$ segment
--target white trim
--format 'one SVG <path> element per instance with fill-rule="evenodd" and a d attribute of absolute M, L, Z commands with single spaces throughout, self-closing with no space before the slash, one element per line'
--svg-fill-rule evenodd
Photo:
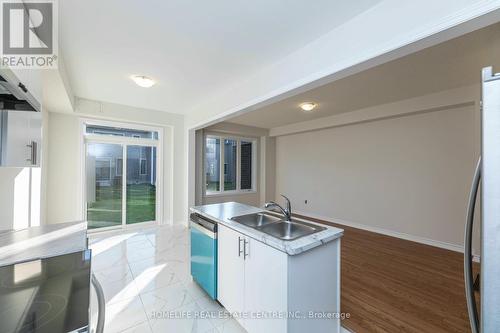
<path fill-rule="evenodd" d="M 254 194 L 258 192 L 255 190 L 230 190 L 232 191 L 218 192 L 207 192 L 204 197 L 217 197 L 232 196 L 237 195 Z"/>
<path fill-rule="evenodd" d="M 220 145 L 219 166 L 219 190 L 217 193 L 221 192 L 220 193 L 224 192 L 225 184 L 224 164 L 225 158 L 225 149 L 224 144 L 225 139 L 224 137 L 220 137 Z"/>
<path fill-rule="evenodd" d="M 309 212 L 295 211 L 293 212 L 297 214 L 306 217 L 308 217 L 328 222 L 355 228 L 389 236 L 419 243 L 444 249 L 449 250 L 456 252 L 463 253 L 464 251 L 463 245 L 454 244 L 431 239 L 390 230 L 349 221 L 336 218 L 326 217 L 321 215 L 308 213 Z M 480 255 L 474 253 L 473 260 L 480 263 Z"/>
<path fill-rule="evenodd" d="M 122 217 L 121 226 L 127 225 L 126 221 L 126 217 L 127 193 L 127 155 L 128 145 L 124 144 L 122 144 L 122 157 L 124 161 L 123 166 L 123 173 L 121 178 L 122 180 Z"/>
<path fill-rule="evenodd" d="M 78 199 L 80 203 L 80 207 L 81 211 L 79 212 L 82 220 L 87 222 L 87 192 L 86 175 L 87 163 L 86 159 L 87 151 L 87 147 L 84 136 L 85 126 L 83 122 L 79 121 L 79 134 L 79 146 L 78 144 L 80 163 L 79 162 L 80 173 L 79 178 L 77 181 L 80 191 L 77 192 L 83 194 Z"/>
<path fill-rule="evenodd" d="M 236 142 L 236 190 L 239 192 L 241 192 L 241 139 L 237 139 Z"/>

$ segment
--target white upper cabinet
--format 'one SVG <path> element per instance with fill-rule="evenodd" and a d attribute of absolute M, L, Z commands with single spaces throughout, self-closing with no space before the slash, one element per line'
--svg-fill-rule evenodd
<path fill-rule="evenodd" d="M 0 166 L 15 167 L 27 167 L 40 166 L 41 140 L 41 132 L 42 120 L 41 113 L 28 111 L 0 111 Z"/>

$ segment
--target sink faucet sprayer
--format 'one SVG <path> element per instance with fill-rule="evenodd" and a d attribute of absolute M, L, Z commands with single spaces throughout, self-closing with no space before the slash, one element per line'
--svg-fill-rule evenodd
<path fill-rule="evenodd" d="M 280 210 L 282 212 L 286 219 L 286 221 L 291 221 L 292 212 L 291 209 L 291 204 L 289 199 L 285 196 L 281 194 L 281 195 L 286 201 L 286 208 L 284 208 L 275 202 L 273 201 L 267 202 L 264 206 L 264 208 L 268 209 L 271 208 L 276 208 Z"/>

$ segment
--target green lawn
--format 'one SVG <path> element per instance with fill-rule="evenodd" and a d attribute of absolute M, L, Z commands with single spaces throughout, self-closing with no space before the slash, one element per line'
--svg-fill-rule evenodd
<path fill-rule="evenodd" d="M 122 193 L 121 186 L 96 187 L 96 201 L 88 205 L 87 214 L 89 228 L 96 228 L 108 226 L 120 225 L 122 218 Z M 127 224 L 131 224 L 135 223 L 155 220 L 156 204 L 156 187 L 149 184 L 133 184 L 127 186 L 127 217 Z"/>
<path fill-rule="evenodd" d="M 209 192 L 214 192 L 219 191 L 219 182 L 207 182 L 207 186 L 206 190 Z M 228 190 L 235 190 L 236 188 L 236 184 L 235 182 L 227 181 L 224 184 L 226 192 Z"/>

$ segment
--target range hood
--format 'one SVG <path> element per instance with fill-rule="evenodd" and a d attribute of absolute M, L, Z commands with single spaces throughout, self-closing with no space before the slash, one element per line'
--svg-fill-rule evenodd
<path fill-rule="evenodd" d="M 2 76 L 0 76 L 0 110 L 17 111 L 27 111 L 40 112 L 41 108 L 39 103 L 30 93 L 23 83 L 19 82 L 17 85 L 13 84 L 8 81 Z"/>

